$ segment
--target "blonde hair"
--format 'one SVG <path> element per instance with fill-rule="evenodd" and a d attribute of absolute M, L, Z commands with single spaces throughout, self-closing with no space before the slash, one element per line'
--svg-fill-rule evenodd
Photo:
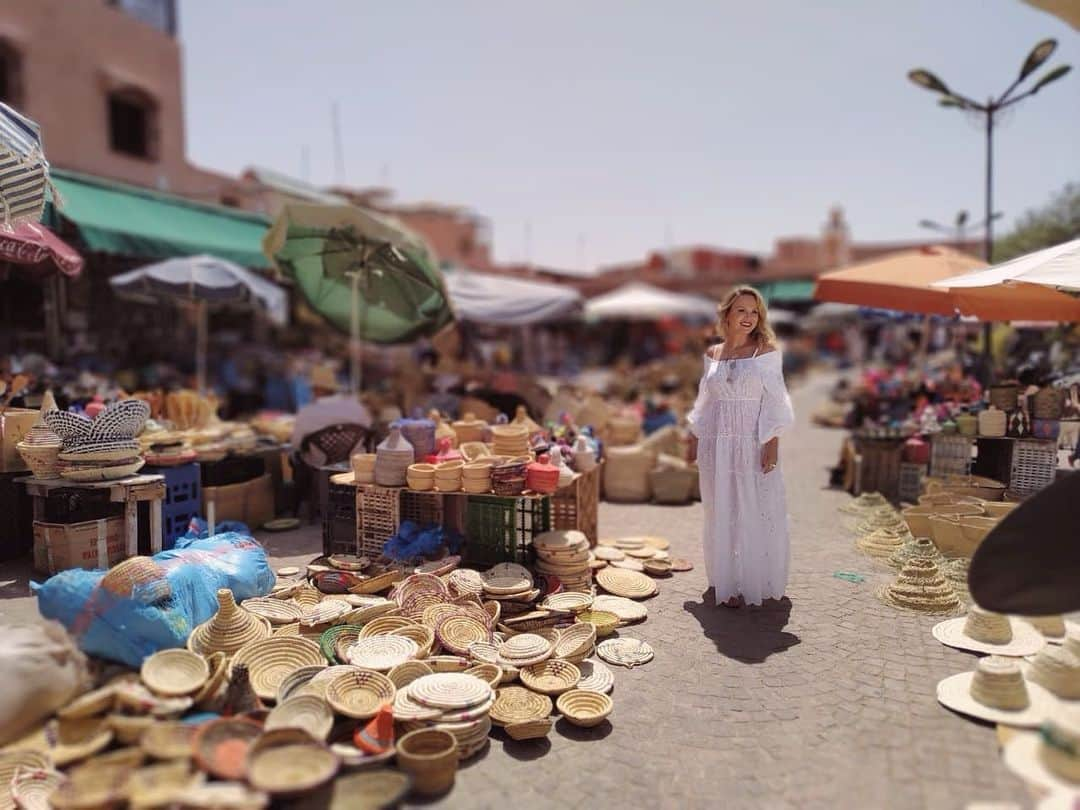
<path fill-rule="evenodd" d="M 719 320 L 718 329 L 721 336 L 726 340 L 727 320 L 735 301 L 742 295 L 748 295 L 754 298 L 758 309 L 759 319 L 757 324 L 750 336 L 757 341 L 760 346 L 776 345 L 776 336 L 768 321 L 768 312 L 765 300 L 759 291 L 750 286 L 737 286 L 728 293 L 717 307 L 717 313 Z"/>

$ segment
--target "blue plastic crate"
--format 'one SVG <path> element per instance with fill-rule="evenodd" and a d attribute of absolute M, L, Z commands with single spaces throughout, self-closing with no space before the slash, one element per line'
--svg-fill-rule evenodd
<path fill-rule="evenodd" d="M 185 534 L 191 518 L 201 514 L 202 504 L 201 473 L 199 463 L 193 462 L 188 464 L 171 467 L 146 467 L 141 471 L 145 474 L 163 475 L 165 479 L 166 495 L 163 504 L 163 519 L 162 523 L 163 541 L 163 549 L 172 549 L 177 539 Z"/>

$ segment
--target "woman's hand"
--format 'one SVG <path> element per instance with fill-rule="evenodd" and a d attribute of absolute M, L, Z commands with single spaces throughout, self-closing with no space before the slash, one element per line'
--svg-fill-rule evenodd
<path fill-rule="evenodd" d="M 779 441 L 778 437 L 775 437 L 762 446 L 761 464 L 763 473 L 767 474 L 774 470 L 778 462 L 778 453 Z"/>
<path fill-rule="evenodd" d="M 689 436 L 689 442 L 687 450 L 687 459 L 688 463 L 695 463 L 697 459 L 698 443 L 698 438 L 692 434 Z"/>

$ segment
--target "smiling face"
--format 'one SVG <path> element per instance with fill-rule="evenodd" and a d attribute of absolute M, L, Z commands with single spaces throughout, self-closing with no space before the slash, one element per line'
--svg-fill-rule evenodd
<path fill-rule="evenodd" d="M 727 339 L 740 344 L 749 337 L 758 326 L 761 314 L 754 296 L 744 293 L 736 298 L 728 311 L 725 325 L 725 334 Z"/>

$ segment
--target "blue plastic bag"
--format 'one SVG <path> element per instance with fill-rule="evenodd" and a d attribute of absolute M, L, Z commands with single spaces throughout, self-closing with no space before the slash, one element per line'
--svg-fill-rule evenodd
<path fill-rule="evenodd" d="M 138 668 L 146 656 L 163 649 L 183 647 L 193 628 L 211 618 L 218 609 L 216 590 L 227 587 L 238 601 L 267 594 L 276 580 L 264 548 L 250 536 L 231 532 L 207 538 L 181 538 L 173 549 L 159 553 L 150 558 L 162 568 L 164 579 L 138 586 L 130 596 L 116 594 L 99 586 L 106 572 L 72 569 L 55 575 L 42 584 L 30 583 L 38 598 L 39 611 L 44 617 L 58 620 L 67 628 L 84 652 Z"/>

